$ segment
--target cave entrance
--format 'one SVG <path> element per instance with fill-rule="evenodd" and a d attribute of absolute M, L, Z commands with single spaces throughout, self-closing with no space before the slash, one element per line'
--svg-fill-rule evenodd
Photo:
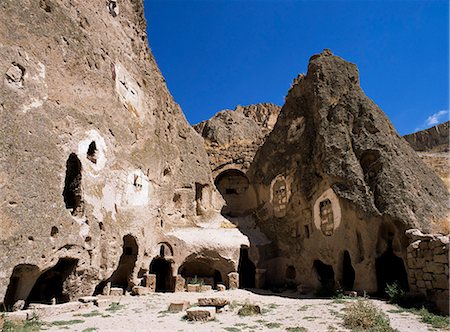
<path fill-rule="evenodd" d="M 3 305 L 0 302 L 0 311 L 5 310 L 10 311 L 15 303 L 19 300 L 26 300 L 32 288 L 40 274 L 40 270 L 37 266 L 28 264 L 20 264 L 15 267 L 12 272 L 6 293 L 4 298 Z"/>
<path fill-rule="evenodd" d="M 239 288 L 255 288 L 255 280 L 256 268 L 253 262 L 249 258 L 248 252 L 248 248 L 240 248 L 240 258 L 238 267 L 239 279 Z"/>
<path fill-rule="evenodd" d="M 319 282 L 320 282 L 321 286 L 321 295 L 328 295 L 328 293 L 332 293 L 334 290 L 335 284 L 335 280 L 334 278 L 335 276 L 333 268 L 331 265 L 328 265 L 319 260 L 315 260 L 313 264 L 313 267 L 317 274 Z"/>
<path fill-rule="evenodd" d="M 348 251 L 346 250 L 343 255 L 343 268 L 342 285 L 344 290 L 349 291 L 353 290 L 354 283 L 355 279 L 355 271 L 352 265 L 351 261 L 351 257 Z"/>
<path fill-rule="evenodd" d="M 78 259 L 66 258 L 61 258 L 55 266 L 40 275 L 33 287 L 27 299 L 26 303 L 40 303 L 51 304 L 52 302 L 63 303 L 70 301 L 70 297 L 71 295 L 66 283 L 70 276 L 74 276 L 77 264 L 78 264 Z"/>
<path fill-rule="evenodd" d="M 182 277 L 186 279 L 186 284 L 190 284 L 198 282 L 215 287 L 219 284 L 223 283 L 227 284 L 228 282 L 227 277 L 228 273 L 236 271 L 234 264 L 231 260 L 227 260 L 220 256 L 217 252 L 211 251 L 207 251 L 200 254 L 193 254 L 187 257 L 184 262 L 179 268 L 178 272 Z"/>
<path fill-rule="evenodd" d="M 174 291 L 173 279 L 172 264 L 167 260 L 158 256 L 157 258 L 153 259 L 150 265 L 150 270 L 149 268 L 150 273 L 156 275 L 156 285 L 155 292 L 170 292 Z"/>
<path fill-rule="evenodd" d="M 230 216 L 237 216 L 246 209 L 248 204 L 245 204 L 247 200 L 243 199 L 244 195 L 249 187 L 249 181 L 246 175 L 242 171 L 235 169 L 230 169 L 222 172 L 216 177 L 215 181 L 215 185 L 219 191 L 226 202 L 226 206 L 224 208 L 223 213 Z"/>
<path fill-rule="evenodd" d="M 119 287 L 125 290 L 130 290 L 132 286 L 131 281 L 138 254 L 138 246 L 136 240 L 132 235 L 128 234 L 123 237 L 123 251 L 119 261 L 119 265 L 110 278 L 111 286 L 114 287 Z"/>
<path fill-rule="evenodd" d="M 65 183 L 63 192 L 63 196 L 66 208 L 71 210 L 72 215 L 80 217 L 84 215 L 84 206 L 82 188 L 82 174 L 81 172 L 82 166 L 80 161 L 75 153 L 71 153 L 66 163 L 66 168 Z"/>
<path fill-rule="evenodd" d="M 391 285 L 395 283 L 401 288 L 405 291 L 409 290 L 407 275 L 404 263 L 402 259 L 394 254 L 392 248 L 388 247 L 387 251 L 378 258 L 376 260 L 376 274 L 377 280 L 378 292 L 380 296 L 386 296 L 386 289 L 387 285 Z"/>

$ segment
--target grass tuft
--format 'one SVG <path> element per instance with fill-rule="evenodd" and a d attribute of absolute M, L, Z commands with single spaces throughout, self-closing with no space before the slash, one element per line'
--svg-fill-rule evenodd
<path fill-rule="evenodd" d="M 344 326 L 353 330 L 358 331 L 367 331 L 367 330 L 379 332 L 392 332 L 397 331 L 390 326 L 390 322 L 387 316 L 371 302 L 367 300 L 362 300 L 360 299 L 348 306 L 344 315 Z"/>

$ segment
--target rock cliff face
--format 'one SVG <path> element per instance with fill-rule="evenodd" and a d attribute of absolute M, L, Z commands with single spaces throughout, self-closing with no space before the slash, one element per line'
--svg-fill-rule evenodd
<path fill-rule="evenodd" d="M 273 104 L 266 103 L 244 106 L 239 106 L 234 110 L 225 110 L 218 113 L 211 119 L 198 124 L 193 127 L 202 135 L 217 188 L 226 202 L 226 206 L 222 210 L 223 214 L 229 216 L 237 216 L 248 210 L 256 207 L 256 198 L 255 193 L 245 174 L 251 163 L 257 151 L 273 128 L 277 120 L 281 108 Z M 246 197 L 242 200 L 244 192 Z"/>
<path fill-rule="evenodd" d="M 257 150 L 263 143 L 268 133 L 270 133 L 277 120 L 281 107 L 268 103 L 264 103 L 245 106 L 237 106 L 235 110 L 225 110 L 218 113 L 211 119 L 194 125 L 194 129 L 204 138 L 205 143 L 205 147 L 209 155 L 211 168 L 215 172 L 220 171 L 227 167 L 231 166 L 246 171 L 252 162 Z"/>
<path fill-rule="evenodd" d="M 449 173 L 450 157 L 448 153 L 449 149 L 449 121 L 435 126 L 428 129 L 404 136 L 404 137 L 417 153 L 425 164 L 435 171 L 445 184 L 448 190 L 450 191 L 450 175 Z"/>
<path fill-rule="evenodd" d="M 270 246 L 257 248 L 257 270 L 264 271 L 266 282 L 281 284 L 296 271 L 303 271 L 294 278 L 306 288 L 339 284 L 342 288 L 383 292 L 386 284 L 396 281 L 407 289 L 409 276 L 406 265 L 408 240 L 404 230 L 417 227 L 425 232 L 448 232 L 448 194 L 442 182 L 417 156 L 410 146 L 397 133 L 383 112 L 361 91 L 357 67 L 326 51 L 311 58 L 306 76 L 300 75 L 293 83 L 274 129 L 256 155 L 247 175 L 255 193 L 257 209 L 250 212 L 256 217 L 255 225 L 273 241 Z"/>
<path fill-rule="evenodd" d="M 6 23 L 0 27 L 0 166 L 0 279 L 0 301 L 8 308 L 18 300 L 29 302 L 61 302 L 102 291 L 106 284 L 128 289 L 143 282 L 143 275 L 149 272 L 158 274 L 156 289 L 173 289 L 173 277 L 180 273 L 186 277 L 195 272 L 199 259 L 225 280 L 227 273 L 236 271 L 240 245 L 248 240 L 235 229 L 219 229 L 228 222 L 218 214 L 224 202 L 215 189 L 201 137 L 188 125 L 179 107 L 168 92 L 164 80 L 148 48 L 142 0 L 104 1 L 25 0 L 20 2 L 8 0 L 0 2 L 0 14 Z"/>
<path fill-rule="evenodd" d="M 449 121 L 446 122 L 421 131 L 406 135 L 404 137 L 408 143 L 412 146 L 415 151 L 442 152 L 448 152 L 449 148 Z"/>

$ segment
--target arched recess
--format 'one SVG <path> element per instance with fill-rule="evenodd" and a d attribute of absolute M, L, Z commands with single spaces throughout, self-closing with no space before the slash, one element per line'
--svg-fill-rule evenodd
<path fill-rule="evenodd" d="M 223 209 L 223 213 L 232 217 L 241 215 L 254 206 L 256 201 L 256 196 L 251 188 L 248 177 L 242 171 L 235 169 L 227 169 L 218 174 L 215 180 L 215 185 L 226 202 L 226 205 Z"/>
<path fill-rule="evenodd" d="M 71 277 L 75 277 L 76 268 L 78 263 L 78 259 L 70 258 L 60 258 L 57 264 L 40 275 L 36 281 L 27 299 L 26 303 L 45 303 L 49 304 L 53 302 L 60 303 L 64 303 L 72 300 L 71 295 L 71 287 L 73 286 L 70 282 Z"/>
<path fill-rule="evenodd" d="M 119 265 L 115 271 L 111 276 L 109 280 L 112 287 L 119 287 L 125 290 L 130 290 L 133 286 L 131 282 L 138 254 L 138 247 L 137 242 L 134 236 L 128 234 L 123 237 L 123 251 L 119 261 Z"/>
<path fill-rule="evenodd" d="M 241 247 L 240 252 L 240 258 L 238 267 L 239 279 L 239 288 L 255 288 L 255 284 L 256 268 L 254 263 L 250 259 L 248 253 L 248 247 Z"/>
<path fill-rule="evenodd" d="M 227 277 L 230 272 L 236 271 L 234 263 L 230 260 L 224 258 L 214 251 L 205 251 L 205 252 L 188 256 L 179 268 L 178 272 L 189 284 L 189 280 L 194 278 L 203 280 L 204 284 L 215 286 L 219 283 L 228 284 L 228 279 Z"/>
<path fill-rule="evenodd" d="M 36 265 L 26 264 L 19 264 L 13 269 L 5 296 L 3 301 L 3 305 L 0 305 L 4 310 L 10 311 L 13 305 L 19 300 L 27 300 L 29 294 L 41 272 Z"/>
<path fill-rule="evenodd" d="M 406 269 L 402 258 L 401 258 L 394 254 L 393 245 L 394 233 L 389 233 L 387 241 L 387 249 L 381 256 L 377 258 L 375 264 L 377 281 L 378 291 L 379 295 L 386 296 L 386 289 L 387 285 L 391 285 L 395 283 L 401 288 L 406 291 L 408 291 L 409 287 Z"/>
<path fill-rule="evenodd" d="M 174 291 L 174 282 L 172 264 L 173 262 L 166 259 L 163 257 L 159 256 L 154 258 L 151 263 L 149 268 L 149 272 L 156 275 L 156 283 L 155 292 L 170 292 Z M 163 246 L 159 248 L 164 248 Z"/>
<path fill-rule="evenodd" d="M 318 279 L 321 285 L 320 295 L 331 295 L 334 290 L 335 286 L 335 274 L 332 266 L 324 263 L 320 260 L 314 260 L 313 267 L 318 277 Z"/>
<path fill-rule="evenodd" d="M 355 279 L 355 271 L 352 265 L 351 258 L 350 254 L 346 249 L 343 254 L 343 265 L 342 286 L 344 290 L 349 291 L 353 290 L 354 283 Z"/>

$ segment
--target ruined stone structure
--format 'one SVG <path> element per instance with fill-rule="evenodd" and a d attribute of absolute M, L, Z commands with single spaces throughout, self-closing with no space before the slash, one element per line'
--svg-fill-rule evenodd
<path fill-rule="evenodd" d="M 248 245 L 248 239 L 219 214 L 224 201 L 215 188 L 201 137 L 189 126 L 180 109 L 169 93 L 148 46 L 142 0 L 106 1 L 25 0 L 20 3 L 8 0 L 0 3 L 0 15 L 8 22 L 0 27 L 0 71 L 2 75 L 0 86 L 0 293 L 0 308 L 10 310 L 15 303 L 62 303 L 82 296 L 112 291 L 122 293 L 151 280 L 154 273 L 156 291 L 179 289 L 185 265 L 190 265 L 190 272 L 200 277 L 210 277 L 227 285 L 229 273 L 237 271 L 241 245 Z M 210 266 L 210 270 L 204 271 L 200 263 Z"/>
<path fill-rule="evenodd" d="M 200 289 L 249 287 L 290 288 L 305 292 L 323 287 L 383 293 L 386 285 L 395 282 L 407 290 L 422 292 L 447 311 L 443 298 L 449 294 L 442 280 L 448 277 L 448 192 L 439 178 L 422 162 L 381 111 L 360 89 L 357 67 L 326 51 L 311 58 L 307 73 L 295 79 L 282 109 L 272 104 L 253 105 L 219 113 L 215 118 L 195 126 L 204 139 L 187 123 L 178 105 L 173 101 L 147 45 L 142 0 L 110 1 L 23 0 L 19 6 L 12 0 L 0 2 L 0 13 L 9 23 L 0 27 L 0 71 L 3 77 L 0 87 L 0 255 L 0 298 L 2 310 L 20 309 L 34 303 L 62 303 L 93 294 L 146 294 L 153 291 L 196 291 Z M 200 279 L 204 285 L 193 284 Z"/>

